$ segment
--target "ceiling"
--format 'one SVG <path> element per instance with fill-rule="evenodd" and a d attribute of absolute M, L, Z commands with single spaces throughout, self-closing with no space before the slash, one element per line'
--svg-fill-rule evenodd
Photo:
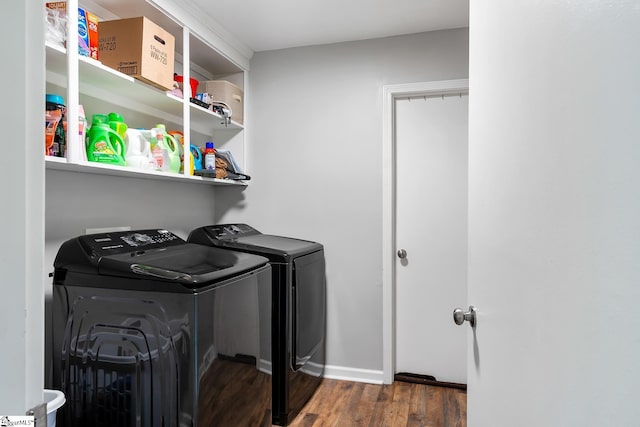
<path fill-rule="evenodd" d="M 255 52 L 301 46 L 323 44 L 392 36 L 468 26 L 469 0 L 204 0 L 190 0 L 205 15 L 210 17 L 243 44 Z"/>

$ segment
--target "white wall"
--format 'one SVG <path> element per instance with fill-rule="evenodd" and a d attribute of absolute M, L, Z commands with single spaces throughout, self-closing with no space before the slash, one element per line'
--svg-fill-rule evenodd
<path fill-rule="evenodd" d="M 551 0 L 547 1 L 471 1 L 470 26 L 470 100 L 469 303 L 478 306 L 479 315 L 469 367 L 468 420 L 469 426 L 624 426 L 639 425 L 638 385 L 640 381 L 640 317 L 636 309 L 640 296 L 640 78 L 640 58 L 633 44 L 640 39 L 640 8 L 636 0 L 604 1 Z"/>
<path fill-rule="evenodd" d="M 56 249 L 55 245 L 61 243 L 65 240 L 85 233 L 86 228 L 125 226 L 136 228 L 166 228 L 185 238 L 193 228 L 210 223 L 213 219 L 216 187 L 206 185 L 149 179 L 139 179 L 52 170 L 48 170 L 46 185 L 46 233 L 47 249 Z M 241 194 L 243 188 L 233 189 Z M 47 266 L 52 265 L 47 258 Z"/>
<path fill-rule="evenodd" d="M 44 344 L 42 267 L 44 224 L 44 203 L 42 195 L 44 184 L 43 152 L 44 126 L 40 120 L 44 120 L 44 64 L 43 27 L 44 11 L 40 2 L 9 1 L 3 3 L 3 11 L 8 17 L 0 28 L 1 39 L 5 41 L 2 52 L 4 57 L 12 59 L 6 62 L 3 95 L 6 101 L 2 113 L 2 126 L 5 130 L 4 151 L 0 159 L 0 198 L 2 205 L 3 236 L 0 251 L 0 340 L 2 348 L 0 352 L 0 415 L 22 415 L 42 401 Z"/>
<path fill-rule="evenodd" d="M 459 29 L 380 39 L 256 53 L 252 59 L 249 84 L 247 171 L 254 178 L 245 192 L 246 200 L 237 205 L 237 194 L 223 189 L 216 200 L 216 219 L 220 222 L 247 222 L 263 232 L 297 237 L 322 242 L 326 248 L 328 291 L 328 326 L 327 363 L 334 366 L 370 370 L 381 381 L 382 359 L 382 271 L 381 267 L 382 147 L 382 86 L 388 84 L 466 78 L 468 74 L 468 29 Z"/>

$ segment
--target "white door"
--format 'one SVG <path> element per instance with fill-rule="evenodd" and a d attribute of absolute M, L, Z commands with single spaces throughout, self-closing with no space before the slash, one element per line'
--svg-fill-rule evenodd
<path fill-rule="evenodd" d="M 471 3 L 470 34 L 469 249 L 469 302 L 478 307 L 478 322 L 474 332 L 465 326 L 469 339 L 468 390 L 468 425 L 474 427 L 639 426 L 640 340 L 640 110 L 640 57 L 628 43 L 640 39 L 640 9 L 636 1 L 563 1 L 521 2 L 479 0 Z"/>
<path fill-rule="evenodd" d="M 468 95 L 435 96 L 429 97 L 396 98 L 395 102 L 396 202 L 396 234 L 395 245 L 399 252 L 396 258 L 395 302 L 395 372 L 433 376 L 437 381 L 466 384 L 466 329 L 457 327 L 452 321 L 451 310 L 467 301 L 467 185 Z"/>

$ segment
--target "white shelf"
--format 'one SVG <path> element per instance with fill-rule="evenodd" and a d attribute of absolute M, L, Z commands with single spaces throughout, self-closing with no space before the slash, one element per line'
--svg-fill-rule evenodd
<path fill-rule="evenodd" d="M 174 122 L 181 122 L 184 101 L 177 97 L 104 65 L 100 62 L 88 57 L 79 56 L 79 90 L 81 94 L 97 98 L 104 98 L 113 103 L 119 103 L 128 108 L 133 108 L 151 115 L 170 116 Z M 211 111 L 189 102 L 191 109 L 191 128 L 201 133 L 208 134 L 217 130 L 242 130 L 243 126 L 233 121 L 227 125 L 223 117 Z M 59 47 L 47 44 L 46 52 L 47 69 L 55 75 L 62 76 L 66 74 L 66 50 Z"/>
<path fill-rule="evenodd" d="M 191 109 L 191 129 L 203 133 L 209 133 L 213 130 L 235 130 L 239 131 L 243 129 L 244 126 L 232 120 L 229 124 L 225 124 L 225 118 L 196 104 L 190 103 Z"/>
<path fill-rule="evenodd" d="M 45 156 L 46 169 L 71 172 L 86 173 L 133 178 L 137 178 L 159 180 L 164 180 L 221 186 L 246 186 L 246 182 L 233 180 L 205 178 L 198 176 L 187 176 L 182 174 L 170 173 L 158 171 L 143 170 L 126 167 L 91 162 L 69 163 L 65 158 Z"/>
<path fill-rule="evenodd" d="M 90 123 L 92 114 L 102 114 L 107 111 L 116 111 L 130 119 L 131 126 L 149 128 L 158 123 L 164 123 L 169 128 L 182 129 L 186 143 L 197 145 L 206 140 L 214 140 L 222 147 L 232 150 L 242 164 L 244 160 L 244 126 L 232 120 L 227 122 L 224 117 L 165 91 L 113 69 L 92 58 L 78 55 L 73 51 L 46 43 L 46 82 L 52 92 L 62 94 L 66 91 L 68 107 L 67 113 L 76 113 L 78 105 L 82 105 Z M 83 0 L 82 5 L 97 14 L 101 20 L 105 20 L 138 16 L 146 16 L 176 37 L 176 67 L 187 78 L 193 69 L 199 78 L 241 80 L 246 79 L 245 70 L 205 40 L 209 40 L 207 31 L 199 35 L 195 33 L 188 22 L 203 30 L 198 22 L 191 20 L 180 20 L 170 16 L 166 9 L 150 0 Z M 234 186 L 246 186 L 246 182 L 137 169 L 82 160 L 82 144 L 77 134 L 69 133 L 67 154 L 71 157 L 69 163 L 66 158 L 45 157 L 45 165 L 48 170 L 53 170 L 159 180 L 168 180 L 209 185 Z M 72 27 L 76 24 L 69 19 L 67 31 L 73 33 Z M 68 117 L 68 125 L 76 126 L 76 119 Z M 70 4 L 75 7 L 75 1 L 70 0 Z"/>

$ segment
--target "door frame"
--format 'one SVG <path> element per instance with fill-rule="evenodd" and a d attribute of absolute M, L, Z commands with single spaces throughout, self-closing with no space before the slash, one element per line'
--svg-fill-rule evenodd
<path fill-rule="evenodd" d="M 390 385 L 393 381 L 395 368 L 395 259 L 396 245 L 395 227 L 396 215 L 395 208 L 396 194 L 395 190 L 396 176 L 395 99 L 409 97 L 424 97 L 459 91 L 469 91 L 469 79 L 458 79 L 448 80 L 391 85 L 384 85 L 382 89 L 383 124 L 382 155 L 382 285 L 383 365 L 383 382 Z"/>

